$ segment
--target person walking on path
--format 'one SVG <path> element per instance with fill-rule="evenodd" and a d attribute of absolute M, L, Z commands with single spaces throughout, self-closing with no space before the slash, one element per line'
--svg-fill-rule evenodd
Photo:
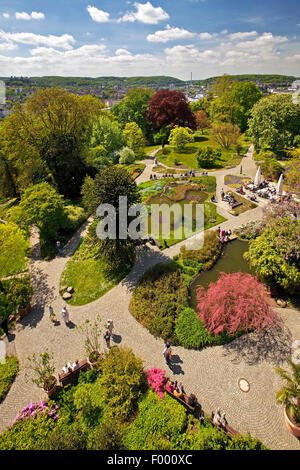
<path fill-rule="evenodd" d="M 62 310 L 62 317 L 66 325 L 68 324 L 70 320 L 69 319 L 69 313 L 65 305 Z"/>
<path fill-rule="evenodd" d="M 240 174 L 242 174 L 242 166 L 241 164 L 240 170 Z"/>
<path fill-rule="evenodd" d="M 52 323 L 55 323 L 55 316 L 53 308 L 50 304 L 49 307 L 49 316 Z"/>
<path fill-rule="evenodd" d="M 62 250 L 60 241 L 57 241 L 56 244 L 58 252 L 58 255 L 61 256 L 62 256 Z"/>
<path fill-rule="evenodd" d="M 111 334 L 109 330 L 106 330 L 105 335 L 104 333 L 104 338 L 106 342 L 107 348 L 110 349 L 110 346 Z"/>
<path fill-rule="evenodd" d="M 108 320 L 107 323 L 107 328 L 111 336 L 113 335 L 113 333 L 114 325 L 113 320 Z"/>
<path fill-rule="evenodd" d="M 167 364 L 170 369 L 171 367 L 171 349 L 170 345 L 168 346 L 166 345 L 164 350 L 163 353 L 166 363 Z"/>

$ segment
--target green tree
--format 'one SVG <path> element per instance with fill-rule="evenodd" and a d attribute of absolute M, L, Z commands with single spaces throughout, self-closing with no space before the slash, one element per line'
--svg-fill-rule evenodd
<path fill-rule="evenodd" d="M 298 195 L 300 195 L 300 159 L 298 156 L 298 159 L 294 159 L 289 162 L 288 163 L 286 167 L 285 178 L 285 182 L 288 187 L 290 191 Z"/>
<path fill-rule="evenodd" d="M 41 90 L 31 96 L 24 105 L 16 105 L 11 115 L 6 118 L 1 128 L 2 132 L 1 141 L 1 151 L 7 159 L 12 159 L 19 182 L 19 191 L 31 184 L 46 178 L 53 178 L 58 188 L 59 192 L 69 197 L 78 196 L 86 171 L 85 152 L 88 147 L 93 127 L 93 120 L 101 111 L 102 105 L 99 100 L 90 96 L 79 97 L 64 90 L 53 88 Z M 22 178 L 22 169 L 24 169 L 26 178 Z"/>
<path fill-rule="evenodd" d="M 118 119 L 120 123 L 124 126 L 130 122 L 135 122 L 139 127 L 142 131 L 145 137 L 149 138 L 151 133 L 151 127 L 146 119 L 146 115 L 151 97 L 154 95 L 154 91 L 150 88 L 131 88 L 126 94 L 125 98 L 121 102 L 116 105 L 112 107 L 111 111 Z"/>
<path fill-rule="evenodd" d="M 240 130 L 238 126 L 232 124 L 226 123 L 221 123 L 223 124 L 216 125 L 212 128 L 211 132 L 211 136 L 212 140 L 218 144 L 227 151 L 231 145 L 236 145 L 240 137 Z"/>
<path fill-rule="evenodd" d="M 202 148 L 200 147 L 198 151 L 197 158 L 199 168 L 212 168 L 215 164 L 216 160 L 221 158 L 222 154 L 222 153 L 221 149 L 213 149 L 210 147 Z"/>
<path fill-rule="evenodd" d="M 119 157 L 120 155 L 119 162 L 121 164 L 127 165 L 133 163 L 135 159 L 135 155 L 133 150 L 128 147 L 123 147 L 119 152 Z"/>
<path fill-rule="evenodd" d="M 10 214 L 11 219 L 21 226 L 27 229 L 32 226 L 38 227 L 40 234 L 40 238 L 43 240 L 52 240 L 56 238 L 59 228 L 63 226 L 65 219 L 64 204 L 62 196 L 57 193 L 48 183 L 41 183 L 30 187 L 24 192 L 19 205 L 15 208 L 11 209 Z"/>
<path fill-rule="evenodd" d="M 300 134 L 300 104 L 294 104 L 290 95 L 286 94 L 273 94 L 262 99 L 255 104 L 251 112 L 251 118 L 249 121 L 249 134 L 257 148 L 269 148 L 275 152 L 281 151 L 286 147 L 292 147 L 295 136 Z"/>
<path fill-rule="evenodd" d="M 171 131 L 170 133 L 169 142 L 170 145 L 180 152 L 184 151 L 184 149 L 187 143 L 193 142 L 194 138 L 193 133 L 189 128 L 185 127 L 175 126 Z"/>
<path fill-rule="evenodd" d="M 146 388 L 146 377 L 143 370 L 143 363 L 141 359 L 135 356 L 132 350 L 128 348 L 124 348 L 112 347 L 101 362 L 101 374 L 97 382 L 99 386 L 99 390 L 104 402 L 108 405 L 109 413 L 120 421 L 127 419 L 135 409 L 138 400 Z"/>
<path fill-rule="evenodd" d="M 127 146 L 132 150 L 133 150 L 136 156 L 141 156 L 144 154 L 145 140 L 142 131 L 139 127 L 135 122 L 131 122 L 126 124 L 124 129 L 123 132 L 123 138 Z"/>
<path fill-rule="evenodd" d="M 91 183 L 84 185 L 82 194 L 88 210 L 91 213 L 95 213 L 98 206 L 102 204 L 110 204 L 116 209 L 116 239 L 98 239 L 95 233 L 94 241 L 98 248 L 104 262 L 106 261 L 112 271 L 126 265 L 127 266 L 133 263 L 135 256 L 135 250 L 138 240 L 132 240 L 129 235 L 125 240 L 120 237 L 120 223 L 119 200 L 120 196 L 126 196 L 128 207 L 133 206 L 141 201 L 141 196 L 136 184 L 129 174 L 126 169 L 118 167 L 112 167 L 104 170 L 95 177 L 93 185 Z M 128 225 L 133 220 L 133 216 L 128 216 Z M 87 190 L 91 192 L 84 192 Z"/>
<path fill-rule="evenodd" d="M 123 143 L 122 129 L 118 122 L 115 121 L 113 117 L 108 114 L 100 114 L 95 120 L 93 124 L 93 132 L 91 140 L 91 148 L 99 147 L 100 145 L 104 148 L 107 155 L 112 155 L 114 151 L 118 150 L 122 147 Z"/>
<path fill-rule="evenodd" d="M 298 291 L 300 287 L 300 274 L 299 261 L 297 257 L 299 250 L 300 224 L 298 220 L 292 220 L 288 217 L 280 219 L 270 227 L 266 229 L 264 233 L 251 242 L 250 240 L 249 251 L 244 255 L 258 275 L 271 285 L 275 284 L 288 292 L 293 293 Z"/>

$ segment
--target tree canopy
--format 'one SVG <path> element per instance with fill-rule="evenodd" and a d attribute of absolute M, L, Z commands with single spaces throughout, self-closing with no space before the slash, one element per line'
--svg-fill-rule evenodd
<path fill-rule="evenodd" d="M 183 93 L 175 91 L 159 90 L 150 100 L 148 115 L 149 123 L 150 121 L 156 130 L 169 125 L 173 127 L 176 125 L 184 127 L 189 127 L 192 129 L 196 128 L 195 118 L 189 106 L 186 98 Z"/>

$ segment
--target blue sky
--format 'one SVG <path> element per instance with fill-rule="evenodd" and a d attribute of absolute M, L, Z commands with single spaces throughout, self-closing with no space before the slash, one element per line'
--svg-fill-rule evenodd
<path fill-rule="evenodd" d="M 279 73 L 300 76 L 300 19 L 299 0 L 264 0 L 260 2 L 252 0 L 140 0 L 136 2 L 127 0 L 62 0 L 58 2 L 51 0 L 0 0 L 0 76 L 21 75 L 31 76 L 52 75 L 77 76 L 100 76 L 169 75 L 188 80 L 192 71 L 194 79 L 229 73 Z"/>

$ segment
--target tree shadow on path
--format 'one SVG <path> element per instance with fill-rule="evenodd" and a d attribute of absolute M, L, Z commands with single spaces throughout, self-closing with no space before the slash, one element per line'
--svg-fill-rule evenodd
<path fill-rule="evenodd" d="M 292 335 L 286 326 L 280 327 L 269 326 L 258 332 L 247 334 L 239 338 L 224 346 L 224 356 L 231 356 L 230 358 L 231 362 L 237 364 L 244 360 L 249 365 L 255 365 L 261 362 L 266 361 L 274 365 L 278 365 L 283 363 L 290 357 L 291 351 Z"/>

